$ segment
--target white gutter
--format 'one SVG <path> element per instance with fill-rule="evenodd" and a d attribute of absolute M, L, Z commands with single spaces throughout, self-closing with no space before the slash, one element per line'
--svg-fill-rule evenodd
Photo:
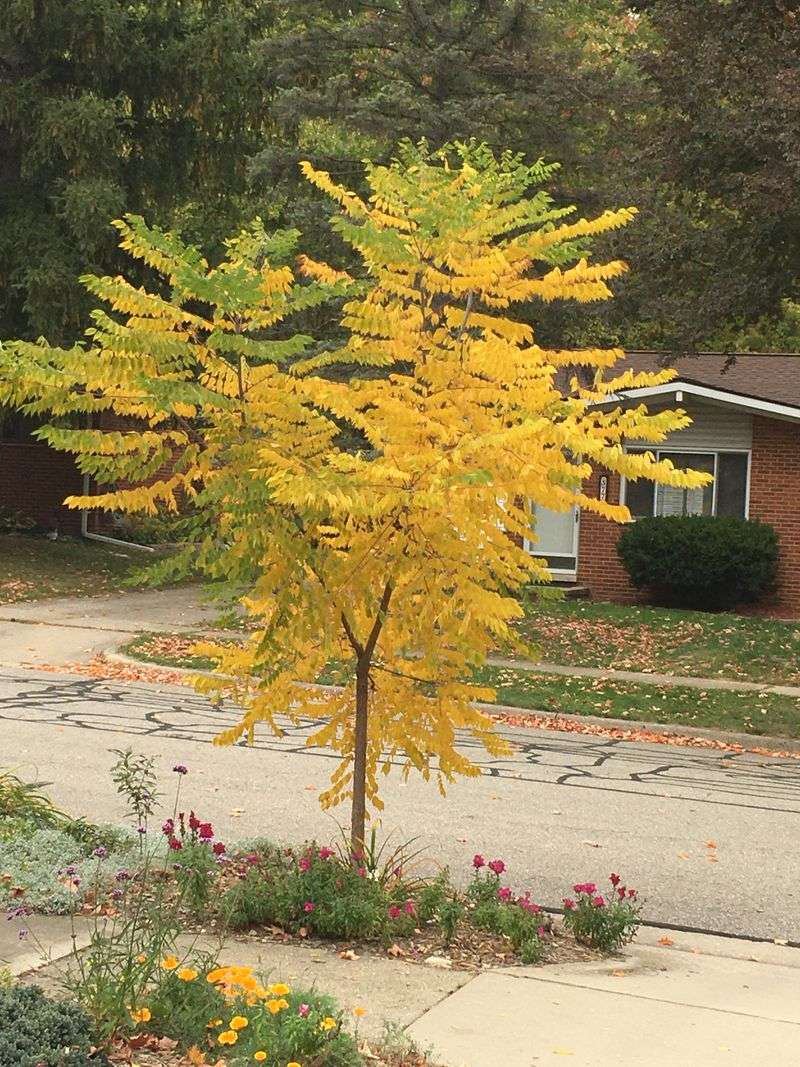
<path fill-rule="evenodd" d="M 682 393 L 712 402 L 795 422 L 800 420 L 800 407 L 758 399 L 733 392 L 695 384 L 679 379 L 675 379 L 663 385 L 625 389 L 617 394 L 610 394 L 602 401 L 598 402 L 597 406 L 631 400 L 675 395 L 678 403 L 683 399 L 676 394 Z"/>
<path fill-rule="evenodd" d="M 89 514 L 88 509 L 81 509 L 81 524 L 80 531 L 83 538 L 116 546 L 151 553 L 156 551 L 153 547 L 127 541 L 100 534 L 88 532 L 88 520 Z M 86 473 L 83 478 L 83 496 L 90 496 L 90 476 Z"/>

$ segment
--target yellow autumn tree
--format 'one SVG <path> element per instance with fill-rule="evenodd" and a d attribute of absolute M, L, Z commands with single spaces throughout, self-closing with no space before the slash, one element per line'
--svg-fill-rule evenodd
<path fill-rule="evenodd" d="M 406 144 L 390 166 L 366 165 L 366 200 L 305 164 L 304 175 L 338 205 L 331 225 L 364 263 L 359 284 L 303 257 L 296 273 L 277 264 L 266 235 L 250 233 L 231 243 L 228 262 L 212 271 L 198 253 L 134 221 L 122 226 L 126 247 L 166 276 L 172 297 L 145 294 L 119 279 L 90 279 L 89 284 L 119 315 L 102 314 L 88 346 L 62 353 L 41 345 L 17 347 L 13 396 L 32 410 L 108 410 L 148 422 L 122 431 L 47 429 L 50 443 L 74 451 L 83 469 L 105 481 L 151 477 L 149 486 L 109 492 L 87 503 L 124 510 L 149 510 L 187 498 L 199 519 L 188 559 L 211 579 L 236 588 L 256 627 L 244 647 L 215 646 L 219 676 L 197 684 L 231 698 L 241 710 L 240 722 L 216 739 L 221 745 L 252 737 L 259 722 L 278 732 L 284 716 L 318 719 L 307 743 L 332 747 L 341 757 L 323 804 L 352 799 L 351 839 L 354 850 L 364 841 L 367 804 L 380 808 L 379 775 L 395 764 L 445 783 L 479 771 L 457 741 L 462 730 L 498 756 L 506 749 L 476 704 L 495 695 L 469 681 L 495 645 L 513 639 L 512 622 L 521 616 L 519 591 L 550 578 L 543 562 L 521 546 L 531 531 L 531 505 L 564 510 L 580 505 L 619 523 L 630 519 L 626 508 L 587 496 L 581 489 L 594 463 L 634 478 L 693 488 L 708 478 L 624 449 L 626 438 L 657 443 L 690 420 L 681 412 L 613 408 L 606 403 L 619 389 L 666 383 L 673 373 L 613 375 L 620 350 L 553 351 L 538 346 L 528 319 L 536 302 L 605 300 L 625 264 L 591 262 L 588 240 L 631 221 L 632 208 L 576 220 L 542 191 L 551 169 L 478 146 L 456 144 L 436 152 Z M 349 292 L 341 320 L 347 340 L 337 347 L 287 335 L 285 319 L 305 304 Z M 315 685 L 336 664 L 342 685 Z M 170 476 L 152 477 L 167 455 L 173 458 Z M 588 372 L 565 383 L 560 378 L 570 365 Z M 330 373 L 334 365 L 361 368 L 361 373 Z M 69 370 L 55 386 L 53 367 Z"/>

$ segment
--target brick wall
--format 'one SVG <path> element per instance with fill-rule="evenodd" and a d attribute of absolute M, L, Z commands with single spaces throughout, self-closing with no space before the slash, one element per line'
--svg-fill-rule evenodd
<path fill-rule="evenodd" d="M 69 495 L 82 492 L 82 477 L 71 457 L 39 443 L 1 443 L 0 448 L 0 509 L 21 512 L 48 529 L 57 529 L 62 533 L 78 534 L 80 527 L 80 512 L 65 508 L 62 501 Z"/>
<path fill-rule="evenodd" d="M 637 593 L 631 584 L 616 552 L 616 543 L 622 527 L 584 509 L 581 515 L 579 537 L 577 582 L 588 588 L 592 597 L 599 600 L 611 600 L 622 603 L 636 602 Z M 620 475 L 604 469 L 596 469 L 584 488 L 586 494 L 595 497 L 599 495 L 600 477 L 608 478 L 606 499 L 611 503 L 619 503 L 620 493 Z"/>
<path fill-rule="evenodd" d="M 792 423 L 758 417 L 753 420 L 753 437 L 750 486 L 750 516 L 772 524 L 780 538 L 780 551 L 776 610 L 796 614 L 800 611 L 800 427 Z"/>

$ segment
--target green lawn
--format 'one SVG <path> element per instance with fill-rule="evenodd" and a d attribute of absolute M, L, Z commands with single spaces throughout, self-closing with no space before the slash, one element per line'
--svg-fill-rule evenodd
<path fill-rule="evenodd" d="M 800 623 L 787 623 L 768 619 L 644 607 L 627 607 L 597 602 L 568 600 L 530 607 L 520 631 L 535 647 L 539 659 L 546 662 L 706 677 L 724 677 L 769 683 L 800 684 Z"/>
<path fill-rule="evenodd" d="M 525 709 L 612 718 L 682 727 L 689 726 L 795 738 L 800 737 L 800 700 L 772 694 L 660 686 L 594 679 L 545 675 L 510 668 L 488 667 L 482 670 L 476 680 L 495 687 L 498 703 Z"/>
<path fill-rule="evenodd" d="M 55 541 L 26 535 L 0 535 L 0 604 L 60 596 L 92 596 L 124 588 L 123 582 L 146 561 L 143 554 L 94 542 L 66 538 Z"/>

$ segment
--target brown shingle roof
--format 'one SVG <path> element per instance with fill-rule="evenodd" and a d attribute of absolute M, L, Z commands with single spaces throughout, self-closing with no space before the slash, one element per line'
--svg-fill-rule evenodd
<path fill-rule="evenodd" d="M 668 366 L 674 366 L 681 380 L 742 395 L 800 408 L 800 354 L 739 354 L 733 360 L 725 354 L 707 353 L 667 360 L 661 352 L 628 352 L 623 360 L 616 364 L 610 374 L 626 369 L 638 371 L 652 371 Z"/>

